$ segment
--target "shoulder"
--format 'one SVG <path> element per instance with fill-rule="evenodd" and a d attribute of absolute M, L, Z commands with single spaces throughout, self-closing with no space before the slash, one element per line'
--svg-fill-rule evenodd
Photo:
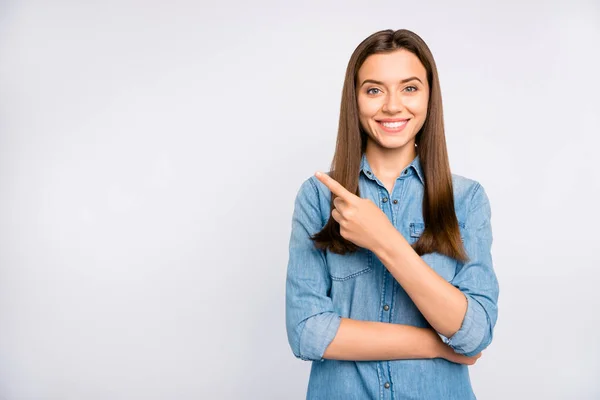
<path fill-rule="evenodd" d="M 322 223 L 326 222 L 329 216 L 331 193 L 329 189 L 313 175 L 302 181 L 297 193 L 295 202 L 297 208 L 302 208 L 314 216 L 319 215 Z"/>
<path fill-rule="evenodd" d="M 481 183 L 479 181 L 456 174 L 452 174 L 452 180 L 456 212 L 466 219 L 468 213 L 475 209 L 484 208 L 489 209 L 489 199 L 485 190 Z"/>
<path fill-rule="evenodd" d="M 459 220 L 464 221 L 470 226 L 481 226 L 491 219 L 491 213 L 490 202 L 486 192 L 480 182 L 460 175 L 452 174 L 452 186 L 454 190 L 454 207 L 456 211 L 456 215 Z"/>
<path fill-rule="evenodd" d="M 301 184 L 297 194 L 298 196 L 312 201 L 316 201 L 322 199 L 322 198 L 329 199 L 331 198 L 331 193 L 329 189 L 318 179 L 313 175 L 305 179 Z M 326 173 L 329 174 L 329 172 Z"/>
<path fill-rule="evenodd" d="M 481 186 L 480 182 L 476 180 L 460 175 L 452 173 L 452 183 L 455 197 L 459 198 L 468 197 L 476 192 Z"/>
<path fill-rule="evenodd" d="M 331 192 L 329 188 L 313 175 L 305 179 L 302 183 L 299 190 L 299 195 L 307 197 L 314 201 L 324 202 L 329 204 L 331 197 Z M 325 171 L 326 174 L 330 175 L 330 171 Z"/>

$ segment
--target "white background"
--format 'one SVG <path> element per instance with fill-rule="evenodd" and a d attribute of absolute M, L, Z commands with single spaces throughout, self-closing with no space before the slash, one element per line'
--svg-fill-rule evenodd
<path fill-rule="evenodd" d="M 0 400 L 193 399 L 304 399 L 310 363 L 293 358 L 285 333 L 284 308 L 285 278 L 293 201 L 301 182 L 318 170 L 327 170 L 333 154 L 343 79 L 349 56 L 361 40 L 381 29 L 409 28 L 424 38 L 436 58 L 442 86 L 447 139 L 453 172 L 480 181 L 491 199 L 494 240 L 493 254 L 500 285 L 499 317 L 494 341 L 470 372 L 479 399 L 600 399 L 600 348 L 597 337 L 600 326 L 599 184 L 600 5 L 598 1 L 390 2 L 256 2 L 74 1 L 45 2 L 9 1 L 0 2 Z"/>

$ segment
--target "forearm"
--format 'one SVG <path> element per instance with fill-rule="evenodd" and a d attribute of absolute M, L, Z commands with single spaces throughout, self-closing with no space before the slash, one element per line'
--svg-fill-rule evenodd
<path fill-rule="evenodd" d="M 323 357 L 327 359 L 359 361 L 433 358 L 440 357 L 443 352 L 443 343 L 435 332 L 431 329 L 405 325 L 371 321 L 363 321 L 346 318 L 342 318 L 336 335 L 325 351 Z"/>
<path fill-rule="evenodd" d="M 460 329 L 467 309 L 467 299 L 461 291 L 449 283 L 425 263 L 398 231 L 394 230 L 393 234 L 389 235 L 385 244 L 375 251 L 377 256 L 407 293 L 431 326 L 438 332 L 446 336 L 450 337 Z"/>

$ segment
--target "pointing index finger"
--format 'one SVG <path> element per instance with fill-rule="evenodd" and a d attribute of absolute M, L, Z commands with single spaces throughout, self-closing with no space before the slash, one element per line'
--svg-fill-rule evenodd
<path fill-rule="evenodd" d="M 329 188 L 331 192 L 345 200 L 349 200 L 356 195 L 354 195 L 338 182 L 325 173 L 320 172 L 316 172 L 315 175 L 319 180 Z"/>

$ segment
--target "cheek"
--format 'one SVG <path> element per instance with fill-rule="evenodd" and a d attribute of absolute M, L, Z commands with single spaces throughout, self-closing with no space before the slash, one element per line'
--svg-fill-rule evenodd
<path fill-rule="evenodd" d="M 377 114 L 380 107 L 377 101 L 362 98 L 359 98 L 357 102 L 359 114 L 361 118 L 369 118 Z"/>
<path fill-rule="evenodd" d="M 415 116 L 419 116 L 424 117 L 427 113 L 428 103 L 428 99 L 426 96 L 420 97 L 416 97 L 416 96 L 409 99 L 405 102 L 405 106 L 410 109 L 410 110 Z"/>

